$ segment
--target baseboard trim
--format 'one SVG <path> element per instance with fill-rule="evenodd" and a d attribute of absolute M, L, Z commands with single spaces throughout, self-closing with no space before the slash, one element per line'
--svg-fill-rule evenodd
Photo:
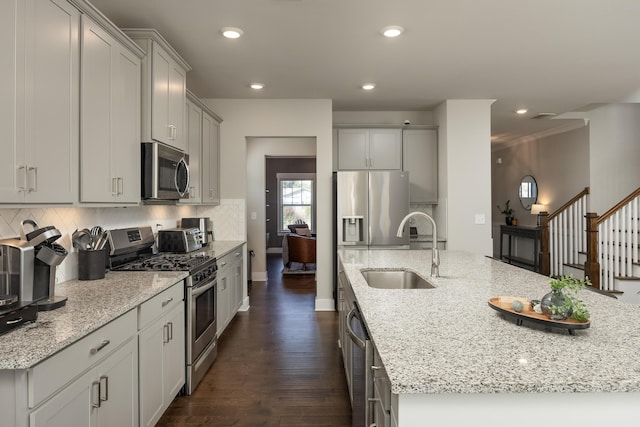
<path fill-rule="evenodd" d="M 251 275 L 252 281 L 267 281 L 267 273 L 266 271 L 264 272 L 252 272 Z"/>
<path fill-rule="evenodd" d="M 335 311 L 335 303 L 334 299 L 322 299 L 316 298 L 315 305 L 315 311 Z"/>
<path fill-rule="evenodd" d="M 268 254 L 282 254 L 282 247 L 271 247 L 266 250 L 267 255 Z"/>

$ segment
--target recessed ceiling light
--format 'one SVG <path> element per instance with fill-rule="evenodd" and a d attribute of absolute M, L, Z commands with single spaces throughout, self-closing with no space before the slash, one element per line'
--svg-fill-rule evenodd
<path fill-rule="evenodd" d="M 366 83 L 362 85 L 362 89 L 367 90 L 371 90 L 375 88 L 375 84 L 371 83 Z"/>
<path fill-rule="evenodd" d="M 381 31 L 381 32 L 385 37 L 392 38 L 397 37 L 403 33 L 404 32 L 404 28 L 400 26 L 397 26 L 393 25 L 395 26 L 390 26 L 384 27 Z"/>
<path fill-rule="evenodd" d="M 243 31 L 241 29 L 233 27 L 225 27 L 220 30 L 222 34 L 225 38 L 234 39 L 241 37 L 243 35 Z"/>
<path fill-rule="evenodd" d="M 522 108 L 515 110 L 515 113 L 518 114 L 523 115 L 521 114 L 525 114 L 529 111 L 528 110 L 524 108 Z"/>
<path fill-rule="evenodd" d="M 250 86 L 251 88 L 255 90 L 259 90 L 264 88 L 264 84 L 260 83 L 252 83 Z"/>

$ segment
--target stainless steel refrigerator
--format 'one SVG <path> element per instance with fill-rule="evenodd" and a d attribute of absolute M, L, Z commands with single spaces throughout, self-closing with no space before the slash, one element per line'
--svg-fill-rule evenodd
<path fill-rule="evenodd" d="M 396 237 L 397 230 L 401 221 L 409 212 L 409 185 L 408 172 L 402 171 L 341 171 L 337 173 L 336 186 L 336 242 L 338 247 L 409 247 L 409 232 L 403 233 L 402 237 Z"/>

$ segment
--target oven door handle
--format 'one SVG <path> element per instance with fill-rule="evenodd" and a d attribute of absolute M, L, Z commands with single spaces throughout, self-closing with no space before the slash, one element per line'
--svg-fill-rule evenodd
<path fill-rule="evenodd" d="M 214 280 L 204 285 L 198 287 L 192 288 L 192 297 L 197 297 L 215 286 L 218 280 Z"/>

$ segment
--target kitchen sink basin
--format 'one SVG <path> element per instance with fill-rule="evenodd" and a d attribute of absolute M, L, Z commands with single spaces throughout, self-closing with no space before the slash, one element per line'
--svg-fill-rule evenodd
<path fill-rule="evenodd" d="M 402 269 L 363 269 L 361 271 L 367 283 L 370 287 L 384 289 L 432 289 L 436 287 L 424 278 L 413 271 Z"/>

